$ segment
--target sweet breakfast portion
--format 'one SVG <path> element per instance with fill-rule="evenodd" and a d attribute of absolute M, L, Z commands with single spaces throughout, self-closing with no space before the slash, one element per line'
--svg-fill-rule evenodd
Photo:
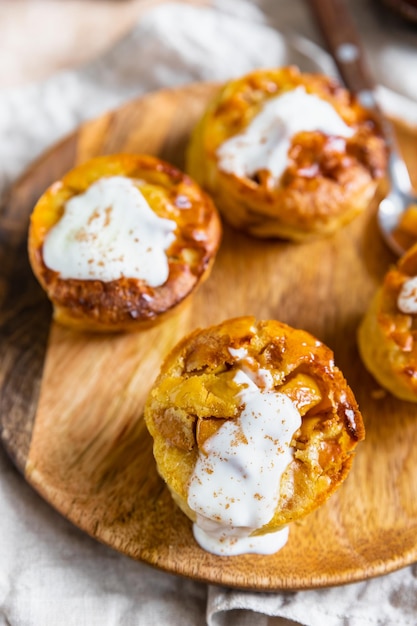
<path fill-rule="evenodd" d="M 60 180 L 51 185 L 38 201 L 31 216 L 28 245 L 30 261 L 35 274 L 53 304 L 55 321 L 81 330 L 102 331 L 136 330 L 158 321 L 188 297 L 209 275 L 221 238 L 221 222 L 212 201 L 190 177 L 171 165 L 155 157 L 145 155 L 120 154 L 98 157 L 70 171 Z"/>
<path fill-rule="evenodd" d="M 358 343 L 361 356 L 365 365 L 381 386 L 400 399 L 417 402 L 417 243 L 386 273 L 383 283 L 376 293 L 360 325 L 358 335 Z"/>
<path fill-rule="evenodd" d="M 198 543 L 207 551 L 226 556 L 250 552 L 268 554 L 278 551 L 287 541 L 288 524 L 303 517 L 326 501 L 348 475 L 357 443 L 364 438 L 364 424 L 353 394 L 340 370 L 335 366 L 331 350 L 307 332 L 295 329 L 277 321 L 258 321 L 252 317 L 241 317 L 225 321 L 219 325 L 195 331 L 181 341 L 167 357 L 146 402 L 145 419 L 154 441 L 154 453 L 159 473 L 166 482 L 176 503 L 193 522 L 194 535 Z"/>
<path fill-rule="evenodd" d="M 188 151 L 187 170 L 210 193 L 224 217 L 232 226 L 258 237 L 278 237 L 298 241 L 332 233 L 368 208 L 385 177 L 387 152 L 382 135 L 370 113 L 363 108 L 346 89 L 324 75 L 300 73 L 294 66 L 277 69 L 259 70 L 225 84 L 210 104 L 193 132 Z"/>

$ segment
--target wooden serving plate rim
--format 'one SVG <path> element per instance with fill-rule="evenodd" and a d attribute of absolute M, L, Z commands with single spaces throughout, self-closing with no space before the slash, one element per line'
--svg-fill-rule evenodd
<path fill-rule="evenodd" d="M 14 350 L 13 357 L 15 363 L 28 354 L 36 360 L 36 366 L 32 372 L 33 384 L 28 393 L 26 405 L 22 406 L 16 429 L 17 438 L 10 437 L 13 424 L 4 414 L 13 409 L 5 400 L 4 375 L 2 381 L 0 404 L 0 438 L 6 450 L 31 486 L 56 509 L 91 536 L 123 553 L 127 554 L 165 571 L 182 575 L 204 582 L 224 584 L 244 589 L 264 591 L 317 588 L 356 581 L 388 573 L 411 563 L 417 559 L 417 542 L 394 554 L 377 557 L 370 563 L 363 562 L 363 567 L 347 565 L 330 575 L 319 568 L 315 574 L 296 573 L 283 579 L 276 572 L 272 577 L 268 572 L 268 559 L 254 555 L 225 558 L 202 554 L 203 565 L 199 568 L 194 568 L 190 560 L 195 554 L 192 550 L 188 569 L 171 559 L 168 563 L 159 557 L 158 551 L 146 550 L 137 555 L 119 545 L 116 538 L 97 534 L 94 530 L 74 520 L 65 508 L 52 498 L 48 489 L 44 489 L 35 477 L 34 467 L 27 465 L 33 425 L 36 418 L 44 357 L 48 341 L 52 340 L 49 334 L 49 307 L 31 275 L 27 274 L 27 264 L 23 269 L 19 263 L 17 274 L 22 273 L 25 277 L 24 287 L 28 285 L 29 299 L 33 298 L 41 312 L 37 317 L 43 338 L 32 355 L 32 347 L 25 342 L 11 345 L 12 338 L 19 337 L 19 320 L 24 319 L 26 329 L 30 318 L 22 302 L 17 308 L 17 319 L 12 323 L 7 315 L 1 315 L 1 342 L 5 344 L 8 351 Z M 54 172 L 44 170 L 50 167 L 56 155 L 64 153 L 64 161 L 59 167 L 68 169 L 74 160 L 85 160 L 77 151 L 80 138 L 89 129 L 98 125 L 99 131 L 111 137 L 113 121 L 119 119 L 125 114 L 152 102 L 174 98 L 174 110 L 183 99 L 187 101 L 194 99 L 205 101 L 219 86 L 215 83 L 195 83 L 178 88 L 166 89 L 151 93 L 128 103 L 93 120 L 88 121 L 62 139 L 37 158 L 16 181 L 9 195 L 11 205 L 0 218 L 7 226 L 11 222 L 16 225 L 18 233 L 10 245 L 16 259 L 23 249 L 26 227 L 22 221 L 28 208 L 27 197 L 40 194 L 45 186 L 44 182 L 51 177 Z M 239 562 L 239 572 L 246 567 L 251 570 L 258 568 L 260 573 L 246 579 L 243 575 L 235 576 L 233 562 Z M 35 190 L 31 189 L 34 172 L 42 174 Z M 9 232 L 0 221 L 0 234 L 5 234 L 1 241 L 4 245 Z M 13 376 L 12 367 L 7 368 L 6 377 Z M 5 271 L 14 275 L 14 271 L 9 264 Z M 317 516 L 314 512 L 310 518 L 314 526 Z M 106 145 L 99 142 L 98 148 L 105 151 Z M 175 520 L 183 514 L 174 511 Z M 13 209 L 20 206 L 20 210 L 13 216 Z M 21 195 L 24 199 L 20 201 L 12 199 Z M 185 543 L 181 548 L 186 552 L 188 547 Z M 251 243 L 258 252 L 257 243 Z M 25 411 L 29 420 L 25 424 Z M 243 237 L 242 246 L 247 245 Z M 94 143 L 93 152 L 98 150 Z M 5 336 L 11 333 L 11 339 Z M 213 568 L 212 562 L 218 564 Z"/>

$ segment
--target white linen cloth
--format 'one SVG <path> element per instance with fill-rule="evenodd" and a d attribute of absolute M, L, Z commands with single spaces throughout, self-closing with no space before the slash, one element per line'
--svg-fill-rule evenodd
<path fill-rule="evenodd" d="M 384 577 L 330 589 L 265 594 L 245 592 L 205 585 L 170 575 L 129 559 L 92 540 L 53 511 L 23 480 L 0 449 L 0 626 L 127 626 L 146 625 L 273 626 L 411 626 L 417 624 L 417 566 L 410 566 Z M 42 83 L 0 91 L 0 193 L 43 150 L 86 118 L 90 118 L 130 98 L 157 88 L 182 84 L 197 80 L 220 80 L 241 74 L 255 67 L 300 62 L 303 69 L 332 68 L 326 56 L 310 45 L 295 38 L 296 51 L 276 32 L 275 27 L 286 34 L 295 33 L 320 41 L 305 4 L 299 0 L 259 0 L 256 4 L 242 0 L 218 0 L 216 6 L 201 8 L 171 3 L 154 9 L 147 14 L 133 31 L 100 58 L 80 69 L 59 73 Z M 392 94 L 391 89 L 417 101 L 417 31 L 380 18 L 377 1 L 350 0 L 350 5 L 365 39 L 375 77 L 385 88 L 379 93 L 385 106 L 401 106 L 417 121 L 416 111 L 408 102 Z"/>

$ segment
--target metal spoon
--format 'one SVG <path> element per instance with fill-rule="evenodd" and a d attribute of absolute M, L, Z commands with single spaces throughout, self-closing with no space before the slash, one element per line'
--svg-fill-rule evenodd
<path fill-rule="evenodd" d="M 310 6 L 341 76 L 348 89 L 353 92 L 364 106 L 373 112 L 380 124 L 390 152 L 388 164 L 388 173 L 390 185 L 390 192 L 380 203 L 378 210 L 378 222 L 382 235 L 389 246 L 396 254 L 402 255 L 405 251 L 395 237 L 395 230 L 403 213 L 412 205 L 417 205 L 417 197 L 413 192 L 411 181 L 406 165 L 400 153 L 393 128 L 379 107 L 375 95 L 376 86 L 372 78 L 366 62 L 364 50 L 355 25 L 348 10 L 345 0 L 308 0 Z"/>

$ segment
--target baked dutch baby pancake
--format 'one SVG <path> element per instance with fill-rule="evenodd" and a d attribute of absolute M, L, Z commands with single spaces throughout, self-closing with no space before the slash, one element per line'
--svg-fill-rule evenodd
<path fill-rule="evenodd" d="M 203 548 L 220 555 L 230 555 L 248 552 L 274 553 L 284 545 L 288 534 L 288 524 L 303 517 L 324 502 L 344 480 L 351 466 L 355 447 L 364 436 L 363 421 L 353 394 L 341 372 L 334 364 L 332 351 L 305 331 L 297 330 L 277 321 L 258 321 L 252 317 L 240 317 L 192 333 L 181 341 L 167 357 L 146 402 L 145 419 L 154 441 L 154 454 L 159 472 L 177 504 L 194 523 L 194 537 Z"/>
<path fill-rule="evenodd" d="M 154 157 L 145 155 L 120 154 L 98 157 L 77 167 L 49 187 L 37 203 L 31 217 L 29 233 L 29 256 L 33 271 L 53 304 L 55 320 L 81 330 L 102 331 L 136 330 L 154 323 L 186 299 L 209 274 L 221 237 L 221 222 L 212 201 L 193 180 L 173 166 Z"/>
<path fill-rule="evenodd" d="M 358 343 L 361 356 L 366 367 L 380 385 L 400 399 L 417 402 L 417 243 L 398 261 L 397 265 L 390 269 L 385 276 L 382 284 L 376 293 L 360 325 L 358 335 Z"/>
<path fill-rule="evenodd" d="M 386 166 L 386 146 L 379 129 L 369 113 L 354 98 L 350 93 L 333 80 L 323 75 L 300 73 L 294 66 L 277 69 L 258 70 L 224 85 L 211 102 L 192 134 L 187 154 L 187 170 L 212 196 L 219 210 L 231 225 L 259 237 L 278 237 L 298 241 L 332 233 L 368 207 L 384 177 Z"/>

